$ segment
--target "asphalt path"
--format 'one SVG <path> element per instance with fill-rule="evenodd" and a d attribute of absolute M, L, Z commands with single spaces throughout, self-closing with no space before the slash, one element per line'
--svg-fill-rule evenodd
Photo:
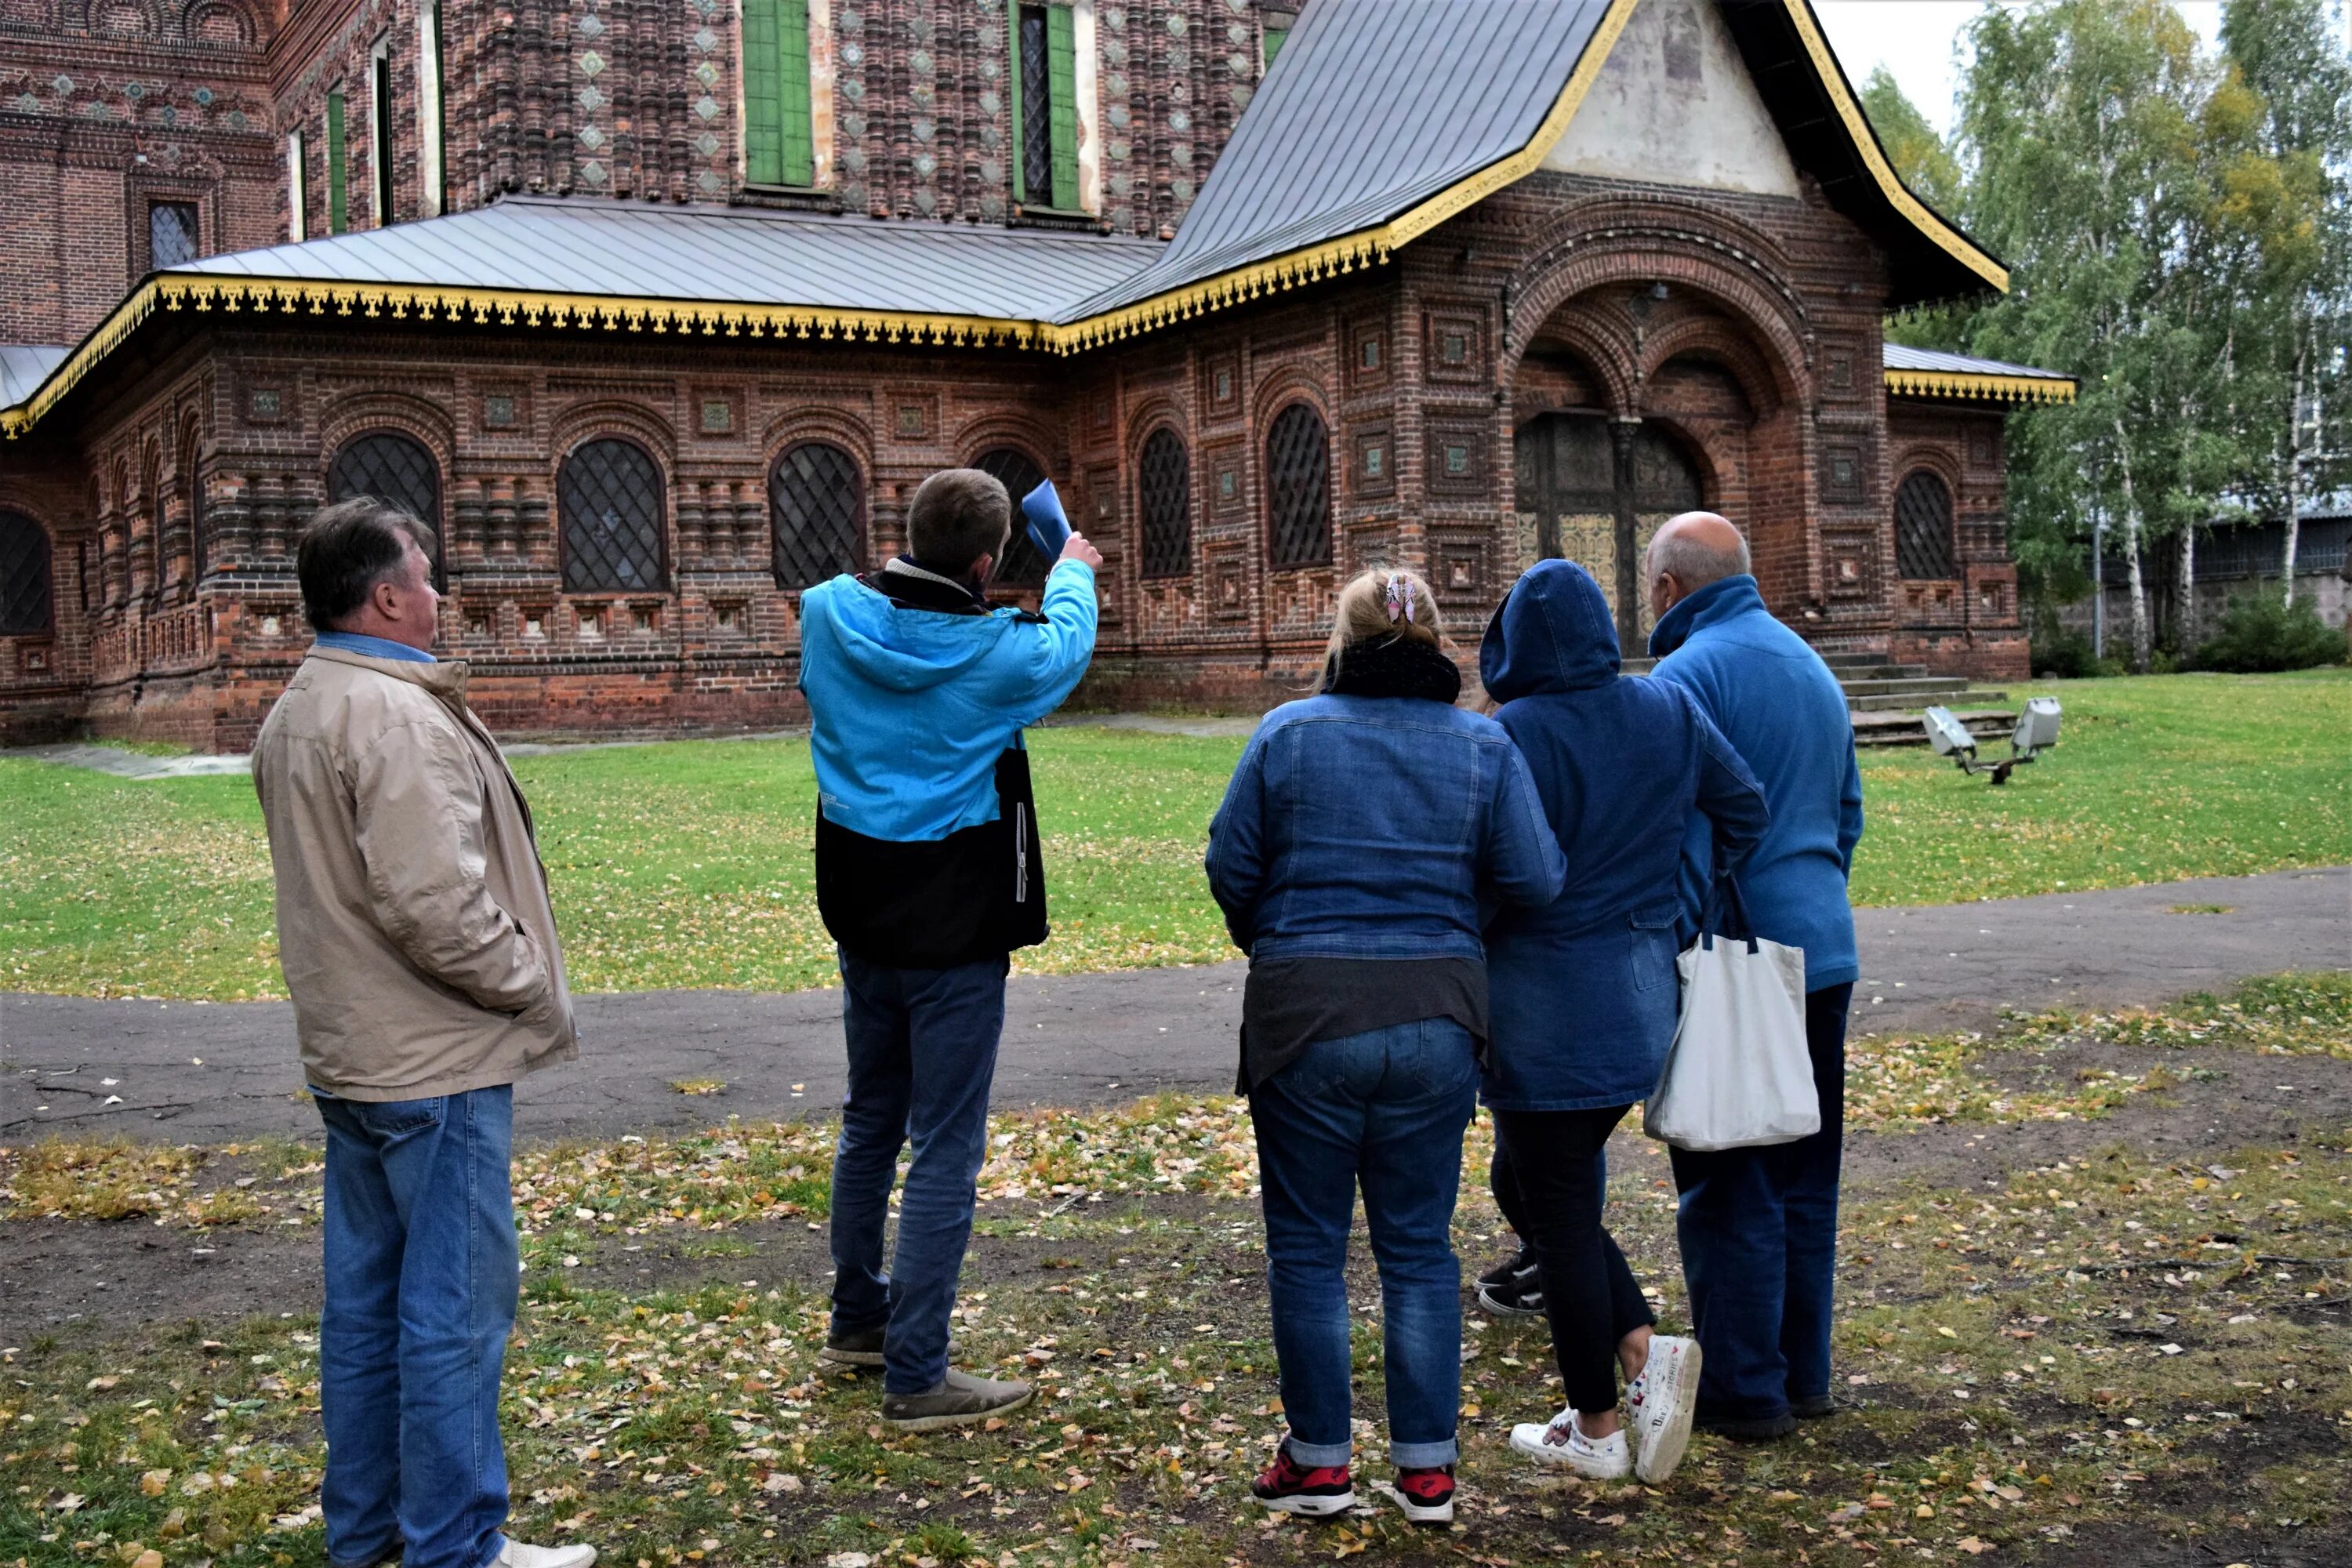
<path fill-rule="evenodd" d="M 1855 911 L 1864 976 L 1854 995 L 1857 1033 L 1990 1028 L 2006 1009 L 2149 1004 L 2273 971 L 2352 967 L 2352 868 L 2333 868 L 1963 904 Z M 202 1004 L 9 994 L 0 998 L 0 1142 L 18 1142 L 53 1133 L 210 1143 L 265 1136 L 315 1138 L 319 1122 L 299 1091 L 290 1008 L 285 1003 Z M 540 1141 L 701 1127 L 732 1115 L 764 1120 L 827 1113 L 840 1101 L 844 1074 L 837 988 L 782 994 L 707 990 L 579 996 L 583 1045 L 579 1061 L 529 1078 L 518 1089 L 518 1135 Z M 1072 976 L 1015 976 L 992 1098 L 997 1108 L 1117 1103 L 1159 1090 L 1227 1092 L 1233 1085 L 1244 965 L 1236 963 Z M 672 1086 L 703 1080 L 724 1088 L 689 1096 Z M 2218 904 L 2228 912 L 2175 912 Z"/>

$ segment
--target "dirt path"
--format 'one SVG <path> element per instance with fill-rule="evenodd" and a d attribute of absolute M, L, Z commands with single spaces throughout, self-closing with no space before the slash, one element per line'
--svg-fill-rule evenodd
<path fill-rule="evenodd" d="M 1956 905 L 1856 911 L 1865 975 L 1854 999 L 1857 1033 L 1987 1027 L 2002 1010 L 2155 1002 L 2263 973 L 2352 966 L 2352 869 L 2336 868 Z M 213 1143 L 260 1136 L 316 1137 L 316 1115 L 299 1097 L 289 1009 L 285 1004 L 205 1005 L 12 995 L 0 999 L 0 1142 L 58 1133 Z M 703 990 L 581 997 L 584 1043 L 581 1063 L 530 1079 L 519 1092 L 518 1131 L 542 1140 L 704 1126 L 731 1114 L 763 1120 L 826 1112 L 839 1101 L 843 1074 L 836 990 L 780 994 Z M 998 1107 L 1115 1104 L 1160 1089 L 1225 1091 L 1232 1083 L 1243 964 L 1015 978 L 994 1090 Z M 723 1083 L 716 1094 L 686 1096 L 670 1085 L 696 1079 Z M 2171 913 L 2217 904 L 2227 913 Z"/>

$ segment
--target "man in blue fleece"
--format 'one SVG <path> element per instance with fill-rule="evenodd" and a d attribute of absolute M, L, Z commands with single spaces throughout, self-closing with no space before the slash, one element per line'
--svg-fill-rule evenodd
<path fill-rule="evenodd" d="M 988 605 L 983 588 L 1010 538 L 1012 503 L 1000 481 L 977 469 L 947 469 L 926 479 L 908 508 L 908 552 L 871 574 L 836 576 L 803 595 L 801 687 L 813 715 L 811 747 L 819 791 L 815 851 L 819 910 L 838 947 L 849 1078 L 832 1182 L 831 1239 L 835 1275 L 826 1360 L 884 1368 L 883 1419 L 916 1432 L 979 1422 L 1029 1400 L 1027 1383 L 981 1379 L 948 1366 L 949 1322 L 971 1225 L 1011 950 L 1046 939 L 1045 896 L 1023 730 L 1055 710 L 1084 675 L 1096 640 L 1097 552 L 1073 532 L 1047 579 L 1039 613 Z M 885 1227 L 898 1153 L 912 1144 L 895 1255 L 884 1270 Z"/>
<path fill-rule="evenodd" d="M 1681 1250 L 1703 1368 L 1696 1425 L 1738 1439 L 1769 1440 L 1792 1432 L 1798 1420 L 1832 1414 L 1830 1352 L 1847 1015 L 1858 967 L 1847 880 L 1864 816 L 1851 718 L 1842 689 L 1819 655 L 1765 608 L 1741 533 L 1721 516 L 1694 511 L 1664 523 L 1651 543 L 1644 571 L 1656 625 L 1650 640 L 1656 678 L 1684 686 L 1743 759 L 1764 790 L 1770 826 L 1738 870 L 1738 888 L 1756 935 L 1804 950 L 1808 1040 L 1821 1103 L 1822 1131 L 1794 1143 L 1714 1152 L 1673 1152 Z M 1685 842 L 1685 907 L 1697 910 L 1713 874 L 1706 832 L 1695 830 Z"/>

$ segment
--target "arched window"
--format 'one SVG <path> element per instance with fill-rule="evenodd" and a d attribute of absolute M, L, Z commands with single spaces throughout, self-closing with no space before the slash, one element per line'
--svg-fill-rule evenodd
<path fill-rule="evenodd" d="M 1163 427 L 1154 432 L 1142 447 L 1139 469 L 1139 493 L 1142 525 L 1141 574 L 1146 578 L 1182 577 L 1191 572 L 1189 458 L 1183 442 L 1173 429 Z"/>
<path fill-rule="evenodd" d="M 1270 563 L 1279 568 L 1327 563 L 1332 560 L 1328 437 L 1323 420 L 1311 405 L 1297 402 L 1278 412 L 1269 429 L 1266 445 L 1266 468 L 1269 500 L 1268 546 Z"/>
<path fill-rule="evenodd" d="M 858 465 L 847 451 L 828 443 L 811 441 L 793 446 L 781 454 L 771 471 L 769 484 L 774 580 L 780 589 L 800 590 L 858 568 L 863 552 L 865 498 Z"/>
<path fill-rule="evenodd" d="M 40 635 L 52 626 L 52 569 L 50 542 L 45 530 L 34 520 L 18 512 L 0 510 L 0 636 Z"/>
<path fill-rule="evenodd" d="M 439 473 L 432 455 L 421 443 L 399 432 L 380 431 L 362 434 L 345 442 L 336 452 L 329 468 L 328 493 L 331 503 L 366 495 L 405 510 L 424 523 L 433 536 L 434 580 L 437 587 L 446 588 Z"/>
<path fill-rule="evenodd" d="M 1906 579 L 1949 580 L 1958 577 L 1953 552 L 1953 508 L 1949 490 L 1943 479 L 1932 471 L 1919 468 L 1904 477 L 1895 494 L 1896 557 L 1899 574 Z"/>
<path fill-rule="evenodd" d="M 1031 586 L 1042 584 L 1051 566 L 1028 541 L 1020 511 L 1021 499 L 1047 478 L 1039 465 L 1024 451 L 1010 447 L 994 448 L 982 454 L 971 465 L 999 479 L 1006 488 L 1013 510 L 1013 525 L 1010 540 L 995 572 L 994 582 L 1004 586 Z"/>
<path fill-rule="evenodd" d="M 601 437 L 581 444 L 564 460 L 559 479 L 558 497 L 564 588 L 569 592 L 658 592 L 667 587 L 666 515 L 662 475 L 652 458 L 632 441 Z"/>

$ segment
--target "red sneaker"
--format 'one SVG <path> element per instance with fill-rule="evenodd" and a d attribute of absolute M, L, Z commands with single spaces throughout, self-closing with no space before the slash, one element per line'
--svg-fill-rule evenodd
<path fill-rule="evenodd" d="M 1436 1468 L 1400 1468 L 1394 1484 L 1381 1488 L 1399 1506 L 1409 1521 L 1418 1524 L 1445 1525 L 1453 1522 L 1455 1483 L 1452 1466 Z"/>
<path fill-rule="evenodd" d="M 1258 1504 L 1270 1510 L 1309 1517 L 1327 1517 L 1347 1512 L 1356 1502 L 1349 1466 L 1301 1468 L 1293 1461 L 1286 1440 L 1274 1462 L 1252 1483 L 1252 1495 Z"/>

